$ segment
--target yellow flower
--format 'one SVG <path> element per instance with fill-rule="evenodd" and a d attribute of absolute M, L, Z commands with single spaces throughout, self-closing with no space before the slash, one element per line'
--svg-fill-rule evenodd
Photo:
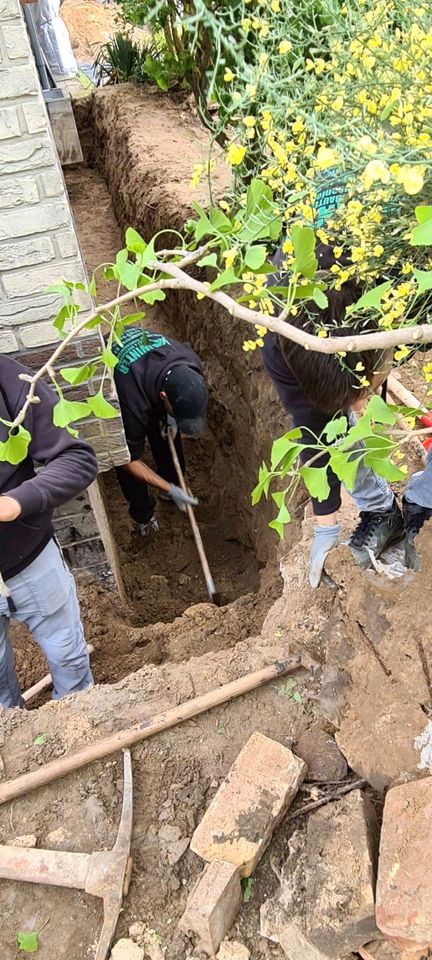
<path fill-rule="evenodd" d="M 355 367 L 355 371 L 360 372 L 360 371 L 364 371 L 365 368 L 362 362 L 358 362 Z"/>
<path fill-rule="evenodd" d="M 292 50 L 292 43 L 288 40 L 282 40 L 279 44 L 279 54 L 284 55 L 288 53 Z"/>
<path fill-rule="evenodd" d="M 231 248 L 223 253 L 222 255 L 225 262 L 226 267 L 228 268 L 232 266 L 238 254 L 237 248 Z"/>
<path fill-rule="evenodd" d="M 339 161 L 339 157 L 337 151 L 333 149 L 329 148 L 325 146 L 321 146 L 318 150 L 316 159 L 315 164 L 318 169 L 325 169 L 329 167 L 337 165 Z"/>
<path fill-rule="evenodd" d="M 332 108 L 337 112 L 341 111 L 344 105 L 344 98 L 342 94 L 339 94 L 335 99 L 332 104 Z"/>
<path fill-rule="evenodd" d="M 232 81 L 233 81 L 235 76 L 233 72 L 230 68 L 226 68 L 224 75 L 224 82 L 228 83 Z"/>
<path fill-rule="evenodd" d="M 228 202 L 224 200 L 220 200 L 219 203 L 220 208 L 225 211 L 229 213 L 231 211 L 231 207 L 228 203 Z"/>
<path fill-rule="evenodd" d="M 345 357 L 347 354 L 347 352 L 342 350 L 343 351 L 338 351 L 338 356 L 343 357 Z"/>
<path fill-rule="evenodd" d="M 189 186 L 191 190 L 194 190 L 198 185 L 205 168 L 203 164 L 199 163 L 194 165 L 192 176 Z"/>
<path fill-rule="evenodd" d="M 361 178 L 367 190 L 372 186 L 372 184 L 378 181 L 384 184 L 388 183 L 390 179 L 390 171 L 386 164 L 380 160 L 371 160 L 366 166 L 361 176 Z"/>
<path fill-rule="evenodd" d="M 251 22 L 250 18 L 244 18 L 242 22 L 242 28 L 244 31 L 248 31 L 249 30 L 251 26 Z"/>
<path fill-rule="evenodd" d="M 410 352 L 409 348 L 405 345 L 403 345 L 398 347 L 398 348 L 395 352 L 394 357 L 396 361 L 400 361 L 407 357 L 408 356 Z"/>
<path fill-rule="evenodd" d="M 293 252 L 293 245 L 290 239 L 287 239 L 283 244 L 282 249 L 283 253 L 290 254 Z"/>
<path fill-rule="evenodd" d="M 372 141 L 370 136 L 366 135 L 358 140 L 356 144 L 357 148 L 362 152 L 372 155 L 376 153 L 377 147 Z"/>
<path fill-rule="evenodd" d="M 231 143 L 228 148 L 227 155 L 227 160 L 231 165 L 236 166 L 242 163 L 243 160 L 246 153 L 246 147 L 240 144 L 235 143 Z"/>
<path fill-rule="evenodd" d="M 274 13 L 279 13 L 281 8 L 279 0 L 272 0 L 271 4 L 271 8 Z"/>
<path fill-rule="evenodd" d="M 320 328 L 317 333 L 317 337 L 320 338 L 326 338 L 327 336 L 327 332 L 325 329 L 321 328 Z"/>
<path fill-rule="evenodd" d="M 258 337 L 263 338 L 267 332 L 267 328 L 261 325 L 257 324 L 255 327 L 257 331 L 258 335 Z"/>
<path fill-rule="evenodd" d="M 366 388 L 370 386 L 370 383 L 368 379 L 364 376 L 363 376 L 359 379 L 359 383 L 361 387 Z"/>
<path fill-rule="evenodd" d="M 376 244 L 373 250 L 373 253 L 375 257 L 381 257 L 384 251 L 384 247 L 380 244 Z"/>
<path fill-rule="evenodd" d="M 304 121 L 302 117 L 298 116 L 295 121 L 291 124 L 291 128 L 294 134 L 301 133 L 304 129 L 304 125 L 305 127 Z"/>
<path fill-rule="evenodd" d="M 253 97 L 256 95 L 257 89 L 257 85 L 255 84 L 247 84 L 246 87 L 246 92 L 247 92 L 249 96 Z"/>
<path fill-rule="evenodd" d="M 254 116 L 250 115 L 246 116 L 243 120 L 244 125 L 248 128 L 252 128 L 254 127 L 256 123 L 256 119 Z"/>
<path fill-rule="evenodd" d="M 401 472 L 405 474 L 405 476 L 408 472 L 408 467 L 406 464 L 402 464 L 399 468 Z"/>
<path fill-rule="evenodd" d="M 406 193 L 410 195 L 414 195 L 420 192 L 424 185 L 424 178 L 423 174 L 424 168 L 408 166 L 403 166 L 399 168 L 398 179 L 402 184 Z"/>

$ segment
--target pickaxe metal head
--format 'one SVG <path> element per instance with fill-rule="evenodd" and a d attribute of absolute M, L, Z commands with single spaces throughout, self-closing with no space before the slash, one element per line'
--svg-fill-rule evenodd
<path fill-rule="evenodd" d="M 104 908 L 104 920 L 101 934 L 95 956 L 95 960 L 106 960 L 115 931 L 123 898 L 127 894 L 130 878 L 132 863 L 130 856 L 133 810 L 132 766 L 130 750 L 124 750 L 124 787 L 122 813 L 116 842 L 111 851 L 102 851 L 89 854 L 0 846 L 0 878 L 18 881 L 38 883 L 82 889 L 87 893 L 102 899 Z"/>

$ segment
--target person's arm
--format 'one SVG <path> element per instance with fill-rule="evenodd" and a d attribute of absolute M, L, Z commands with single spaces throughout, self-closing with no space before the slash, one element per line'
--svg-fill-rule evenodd
<path fill-rule="evenodd" d="M 55 427 L 53 423 L 53 409 L 58 400 L 54 391 L 45 384 L 40 381 L 35 392 L 41 402 L 31 405 L 25 419 L 24 426 L 32 434 L 28 452 L 33 461 L 42 464 L 42 468 L 36 476 L 7 491 L 0 499 L 1 508 L 0 520 L 13 520 L 11 500 L 18 504 L 19 511 L 15 514 L 25 516 L 41 513 L 65 503 L 83 491 L 97 477 L 98 467 L 96 457 L 90 445 L 82 440 L 72 437 L 66 429 Z M 8 398 L 10 408 L 14 417 L 22 407 L 28 390 L 28 384 L 18 380 L 18 373 L 28 371 L 17 363 L 16 380 L 14 376 Z M 14 392 L 11 400 L 10 393 Z"/>
<path fill-rule="evenodd" d="M 172 485 L 161 477 L 141 460 L 132 460 L 129 463 L 122 465 L 122 469 L 144 483 L 147 483 L 156 488 L 168 494 Z"/>

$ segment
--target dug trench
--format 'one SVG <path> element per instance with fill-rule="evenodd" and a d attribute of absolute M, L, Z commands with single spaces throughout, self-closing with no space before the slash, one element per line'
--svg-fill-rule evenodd
<path fill-rule="evenodd" d="M 4 776 L 9 779 L 105 735 L 137 723 L 279 658 L 305 649 L 321 664 L 314 676 L 301 670 L 290 685 L 281 679 L 133 748 L 134 787 L 133 878 L 118 924 L 117 937 L 125 936 L 136 921 L 144 923 L 146 958 L 176 960 L 199 954 L 177 925 L 193 883 L 203 866 L 187 846 L 193 831 L 242 746 L 256 730 L 307 756 L 312 780 L 318 763 L 327 781 L 337 779 L 326 744 L 334 736 L 354 775 L 366 777 L 379 812 L 383 791 L 401 776 L 419 776 L 419 763 L 426 772 L 432 755 L 432 725 L 428 719 L 432 696 L 427 666 L 432 664 L 432 631 L 424 610 L 432 560 L 432 540 L 427 527 L 421 536 L 423 572 L 394 581 L 358 571 L 344 547 L 334 552 L 327 563 L 336 588 L 311 591 L 306 580 L 312 521 L 299 522 L 304 508 L 299 502 L 297 522 L 279 553 L 268 527 L 269 508 L 252 512 L 249 495 L 260 459 L 268 453 L 270 439 L 283 431 L 285 420 L 255 356 L 249 359 L 241 351 L 244 328 L 183 294 L 174 297 L 150 323 L 192 342 L 204 362 L 211 395 L 210 435 L 189 453 L 189 482 L 201 497 L 199 519 L 226 605 L 218 609 L 206 601 L 184 520 L 162 505 L 160 545 L 141 543 L 132 530 L 113 478 L 107 478 L 107 492 L 135 612 L 132 621 L 112 592 L 92 582 L 79 586 L 88 638 L 96 644 L 95 673 L 99 684 L 85 695 L 47 703 L 35 711 L 0 711 L 0 748 Z M 131 223 L 146 237 L 163 227 L 178 226 L 190 214 L 189 173 L 205 152 L 205 138 L 185 108 L 129 87 L 101 91 L 79 109 L 92 167 L 67 174 L 68 185 L 88 266 L 109 258 L 121 244 L 121 230 Z M 39 847 L 91 851 L 114 844 L 121 806 L 122 760 L 117 754 L 0 808 L 0 843 L 12 842 L 18 835 L 33 834 Z M 8 882 L 0 884 L 1 960 L 13 960 L 17 930 L 37 928 L 48 918 L 39 953 L 41 960 L 78 960 L 92 956 L 102 918 L 98 902 L 76 891 Z M 294 824 L 286 817 L 255 872 L 251 898 L 244 905 L 229 935 L 248 946 L 253 960 L 285 957 L 278 945 L 260 936 L 259 907 L 274 894 Z M 189 568 L 176 569 L 174 558 L 187 552 Z M 317 788 L 306 784 L 296 803 L 301 804 Z M 346 508 L 345 527 L 353 524 L 352 508 Z M 178 582 L 193 571 L 192 583 Z M 175 551 L 167 542 L 172 528 Z"/>

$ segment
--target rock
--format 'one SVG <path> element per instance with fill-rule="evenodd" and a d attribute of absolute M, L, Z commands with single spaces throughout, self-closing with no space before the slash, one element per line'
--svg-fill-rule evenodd
<path fill-rule="evenodd" d="M 135 940 L 139 941 L 144 935 L 146 928 L 144 922 L 137 921 L 132 924 L 129 928 L 129 937 Z"/>
<path fill-rule="evenodd" d="M 219 951 L 217 955 L 217 960 L 249 960 L 250 956 L 250 952 L 246 946 L 239 942 L 235 941 L 229 941 L 225 940 L 221 944 Z"/>
<path fill-rule="evenodd" d="M 379 928 L 388 937 L 413 941 L 413 947 L 417 944 L 432 944 L 432 873 L 431 868 L 432 846 L 432 777 L 395 787 L 388 792 L 385 803 L 381 836 L 377 891 L 376 917 Z"/>
<path fill-rule="evenodd" d="M 323 954 L 320 950 L 307 939 L 301 929 L 299 924 L 292 921 L 285 925 L 279 944 L 289 960 L 327 960 L 327 956 Z"/>
<path fill-rule="evenodd" d="M 319 698 L 320 709 L 325 719 L 338 726 L 343 712 L 344 712 L 351 683 L 349 675 L 344 671 L 335 666 L 330 665 L 323 667 L 322 671 L 321 686 Z"/>
<path fill-rule="evenodd" d="M 306 843 L 306 937 L 318 948 L 330 957 L 339 957 L 351 952 L 355 952 L 366 942 L 374 939 L 376 935 L 374 892 L 374 872 L 372 855 L 375 825 L 374 812 L 359 791 L 354 791 L 344 798 L 317 811 L 308 819 Z"/>
<path fill-rule="evenodd" d="M 347 764 L 333 737 L 318 726 L 314 726 L 307 730 L 302 732 L 294 746 L 295 752 L 307 765 L 307 779 L 312 781 L 323 782 L 342 780 L 347 776 L 348 768 Z"/>
<path fill-rule="evenodd" d="M 364 960 L 420 960 L 424 955 L 424 951 L 415 949 L 407 951 L 401 949 L 397 946 L 389 941 L 376 941 L 366 944 L 366 946 L 359 949 L 359 956 Z"/>
<path fill-rule="evenodd" d="M 179 923 L 179 928 L 186 933 L 192 932 L 198 935 L 201 947 L 212 956 L 216 953 L 221 943 L 231 926 L 242 904 L 242 895 L 239 870 L 232 864 L 213 859 L 205 868 L 188 898 L 186 909 Z"/>
<path fill-rule="evenodd" d="M 55 830 L 51 831 L 46 838 L 46 844 L 49 849 L 65 849 L 66 839 L 66 830 L 62 827 L 60 827 Z"/>
<path fill-rule="evenodd" d="M 190 849 L 207 861 L 218 859 L 231 863 L 238 867 L 242 876 L 250 876 L 270 841 L 272 833 L 283 817 L 295 796 L 306 774 L 306 765 L 287 748 L 259 733 L 254 733 L 240 752 L 229 773 L 211 802 L 207 811 L 192 838 Z"/>
<path fill-rule="evenodd" d="M 6 776 L 5 762 L 1 754 L 0 755 L 0 780 L 5 778 Z"/>
<path fill-rule="evenodd" d="M 188 836 L 170 845 L 167 850 L 166 857 L 167 861 L 169 865 L 173 866 L 178 863 L 181 858 L 189 847 L 190 839 Z"/>
<path fill-rule="evenodd" d="M 122 938 L 115 945 L 112 950 L 110 960 L 144 960 L 144 952 L 143 948 L 130 939 Z"/>
<path fill-rule="evenodd" d="M 174 843 L 180 840 L 181 836 L 181 830 L 177 827 L 169 824 L 165 824 L 159 829 L 158 834 L 160 840 L 167 843 Z"/>
<path fill-rule="evenodd" d="M 305 861 L 306 827 L 305 824 L 293 834 L 289 841 L 289 856 L 281 868 L 272 866 L 280 881 L 280 887 L 276 896 L 264 901 L 260 909 L 260 931 L 262 936 L 267 938 L 274 942 L 279 943 L 285 926 L 292 920 L 299 925 L 303 933 L 305 929 L 305 921 L 303 916 L 304 904 L 303 894 L 305 886 Z"/>
<path fill-rule="evenodd" d="M 12 846 L 16 847 L 27 848 L 35 848 L 37 845 L 37 837 L 33 834 L 29 834 L 27 835 L 22 835 L 15 837 L 12 842 Z M 1 953 L 0 956 L 1 959 Z"/>

